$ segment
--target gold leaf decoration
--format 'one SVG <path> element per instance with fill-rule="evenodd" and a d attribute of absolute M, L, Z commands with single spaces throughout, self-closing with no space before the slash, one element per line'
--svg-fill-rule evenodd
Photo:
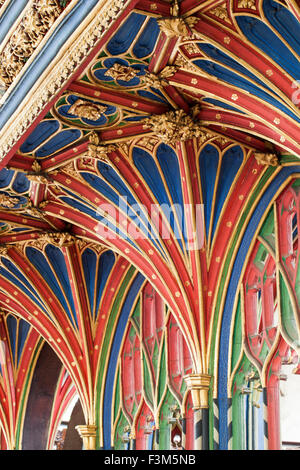
<path fill-rule="evenodd" d="M 146 128 L 150 128 L 155 135 L 165 142 L 170 144 L 174 144 L 179 141 L 185 141 L 189 139 L 197 137 L 204 141 L 208 139 L 208 134 L 202 129 L 200 121 L 193 120 L 193 117 L 187 114 L 182 110 L 175 110 L 159 115 L 155 115 L 145 119 L 144 124 Z"/>
<path fill-rule="evenodd" d="M 68 113 L 69 114 L 75 115 L 81 118 L 87 119 L 93 121 L 97 121 L 105 112 L 107 110 L 107 106 L 101 105 L 84 100 L 79 99 L 69 108 Z"/>
<path fill-rule="evenodd" d="M 161 31 L 168 37 L 186 37 L 191 35 L 197 33 L 194 29 L 195 24 L 199 21 L 199 18 L 191 16 L 187 18 L 178 17 L 168 18 L 162 18 L 157 21 Z"/>
<path fill-rule="evenodd" d="M 278 166 L 279 164 L 279 162 L 278 157 L 276 153 L 269 153 L 255 152 L 255 154 L 254 155 L 256 160 L 259 165 Z"/>

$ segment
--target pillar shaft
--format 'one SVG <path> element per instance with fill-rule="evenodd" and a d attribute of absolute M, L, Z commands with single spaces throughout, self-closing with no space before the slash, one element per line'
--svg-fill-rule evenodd
<path fill-rule="evenodd" d="M 186 419 L 187 418 L 183 417 L 182 422 L 182 449 L 185 450 L 186 446 Z"/>
<path fill-rule="evenodd" d="M 265 386 L 263 389 L 263 406 L 264 426 L 264 450 L 268 450 L 268 404 L 267 389 Z"/>

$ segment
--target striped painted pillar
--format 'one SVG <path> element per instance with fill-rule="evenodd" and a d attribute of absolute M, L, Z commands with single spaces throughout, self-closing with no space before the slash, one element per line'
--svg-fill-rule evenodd
<path fill-rule="evenodd" d="M 156 428 L 154 431 L 154 435 L 153 446 L 154 450 L 159 450 L 159 428 Z"/>
<path fill-rule="evenodd" d="M 203 429 L 202 438 L 202 449 L 205 450 L 209 450 L 209 409 L 207 406 L 206 408 L 202 408 L 202 431 Z"/>
<path fill-rule="evenodd" d="M 135 438 L 131 438 L 130 441 L 130 449 L 128 450 L 136 450 L 136 440 Z"/>
<path fill-rule="evenodd" d="M 194 412 L 194 449 L 197 450 L 202 450 L 203 429 L 202 414 L 202 409 L 195 409 Z"/>
<path fill-rule="evenodd" d="M 263 389 L 263 409 L 264 429 L 264 450 L 268 450 L 268 404 L 267 393 L 267 389 L 265 386 Z"/>
<path fill-rule="evenodd" d="M 213 448 L 214 450 L 218 450 L 219 448 L 219 410 L 218 401 L 217 399 L 213 399 Z"/>
<path fill-rule="evenodd" d="M 194 450 L 209 450 L 209 402 L 208 397 L 210 386 L 211 376 L 207 374 L 191 374 L 184 377 L 189 391 L 190 389 L 193 404 L 194 414 Z"/>
<path fill-rule="evenodd" d="M 228 398 L 227 414 L 227 418 L 228 438 L 228 450 L 232 450 L 233 448 L 233 433 L 232 414 L 232 398 Z"/>
<path fill-rule="evenodd" d="M 182 449 L 185 450 L 186 444 L 186 419 L 184 416 L 182 419 Z"/>

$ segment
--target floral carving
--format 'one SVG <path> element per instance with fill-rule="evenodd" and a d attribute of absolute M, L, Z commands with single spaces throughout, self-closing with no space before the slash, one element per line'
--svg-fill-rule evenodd
<path fill-rule="evenodd" d="M 97 133 L 96 132 L 92 132 L 89 137 L 88 151 L 89 149 L 88 156 L 91 158 L 95 158 L 100 160 L 106 163 L 109 162 L 108 154 L 113 151 L 116 150 L 116 146 L 112 144 L 105 145 L 101 144 L 101 142 Z"/>
<path fill-rule="evenodd" d="M 47 184 L 48 182 L 48 177 L 41 172 L 41 165 L 35 160 L 33 164 L 32 165 L 32 169 L 34 173 L 31 173 L 27 174 L 27 179 L 32 182 L 34 183 L 41 184 Z"/>
<path fill-rule="evenodd" d="M 36 239 L 28 240 L 30 241 L 25 241 L 25 243 L 35 247 L 42 250 L 47 244 L 51 244 L 56 246 L 61 247 L 69 246 L 74 243 L 75 239 L 72 235 L 67 232 L 46 232 L 39 235 Z"/>
<path fill-rule="evenodd" d="M 78 116 L 78 117 L 83 118 L 94 121 L 98 120 L 107 109 L 107 106 L 100 105 L 96 103 L 94 103 L 84 100 L 79 99 L 69 108 L 68 113 L 71 114 Z"/>
<path fill-rule="evenodd" d="M 256 0 L 239 0 L 238 3 L 238 8 L 242 8 L 255 10 L 256 8 Z"/>
<path fill-rule="evenodd" d="M 230 17 L 229 19 L 226 3 L 223 4 L 218 6 L 212 10 L 211 9 L 210 13 L 224 21 L 229 22 L 230 22 Z"/>
<path fill-rule="evenodd" d="M 18 198 L 14 198 L 8 195 L 1 193 L 0 196 L 0 204 L 2 207 L 9 208 L 13 208 L 20 202 Z"/>
<path fill-rule="evenodd" d="M 257 152 L 254 154 L 257 162 L 260 165 L 279 166 L 279 162 L 278 157 L 276 153 L 263 153 Z"/>
<path fill-rule="evenodd" d="M 145 127 L 150 129 L 154 134 L 165 142 L 174 144 L 178 141 L 184 141 L 196 137 L 201 137 L 201 139 L 207 139 L 207 135 L 201 127 L 200 122 L 193 119 L 193 117 L 187 114 L 182 110 L 176 110 L 174 111 L 170 111 L 164 114 L 151 116 L 144 121 Z"/>
<path fill-rule="evenodd" d="M 115 80 L 120 80 L 128 82 L 137 76 L 138 72 L 137 70 L 131 67 L 123 65 L 119 63 L 115 62 L 111 67 L 105 71 L 103 75 L 111 77 Z"/>
<path fill-rule="evenodd" d="M 146 73 L 142 78 L 142 82 L 147 86 L 148 86 L 156 88 L 161 88 L 168 85 L 168 81 L 167 79 L 171 77 L 175 74 L 177 70 L 177 66 L 167 66 L 157 75 L 153 73 L 147 72 Z"/>
<path fill-rule="evenodd" d="M 194 29 L 195 24 L 199 21 L 199 18 L 191 16 L 186 18 L 181 17 L 165 18 L 159 19 L 158 22 L 160 29 L 167 37 L 187 37 L 198 33 Z"/>
<path fill-rule="evenodd" d="M 122 58 L 107 58 L 102 61 L 100 68 L 98 64 L 92 69 L 93 74 L 96 79 L 106 83 L 108 85 L 118 84 L 118 86 L 127 87 L 125 88 L 140 86 L 141 82 L 146 71 L 146 64 L 137 61 L 133 63 L 126 60 Z"/>
<path fill-rule="evenodd" d="M 130 0 L 112 0 L 99 7 L 99 15 L 96 15 L 87 28 L 79 36 L 74 42 L 73 48 L 65 53 L 56 65 L 51 70 L 41 86 L 36 90 L 31 98 L 31 104 L 25 113 L 15 114 L 15 121 L 4 131 L 4 136 L 0 141 L 0 162 L 4 158 L 12 147 L 28 128 L 47 103 L 48 103 L 50 98 L 60 90 L 77 67 L 88 54 L 91 48 L 102 38 L 104 33 L 108 30 L 112 20 L 118 17 Z M 0 83 L 2 75 L 0 65 Z"/>
<path fill-rule="evenodd" d="M 26 62 L 40 43 L 55 21 L 61 13 L 63 9 L 58 0 L 35 0 L 22 19 L 16 30 L 13 33 L 2 51 L 0 65 L 0 80 L 6 87 L 10 86 L 16 76 L 21 70 Z"/>

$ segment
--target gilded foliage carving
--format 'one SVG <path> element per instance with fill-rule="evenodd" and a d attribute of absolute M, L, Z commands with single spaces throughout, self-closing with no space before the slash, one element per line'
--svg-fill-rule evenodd
<path fill-rule="evenodd" d="M 19 200 L 18 198 L 14 198 L 8 195 L 2 193 L 1 195 L 0 193 L 0 206 L 10 209 L 15 207 L 19 202 Z"/>
<path fill-rule="evenodd" d="M 188 37 L 197 33 L 194 28 L 195 24 L 199 21 L 199 18 L 191 16 L 186 18 L 181 17 L 165 18 L 159 19 L 158 22 L 160 29 L 167 37 Z"/>
<path fill-rule="evenodd" d="M 230 22 L 230 17 L 229 19 L 226 3 L 223 4 L 218 6 L 210 11 L 210 13 L 224 21 L 229 22 Z"/>
<path fill-rule="evenodd" d="M 263 153 L 257 152 L 254 154 L 257 162 L 260 165 L 279 166 L 279 162 L 278 157 L 276 153 Z"/>
<path fill-rule="evenodd" d="M 251 9 L 256 10 L 256 0 L 239 0 L 238 3 L 238 8 L 240 8 Z"/>
<path fill-rule="evenodd" d="M 174 0 L 170 6 L 170 17 L 165 18 L 161 18 L 157 21 L 161 31 L 168 37 L 187 37 L 196 34 L 197 36 L 197 32 L 194 29 L 195 24 L 200 20 L 196 16 L 184 17 L 180 16 L 180 8 L 178 0 Z"/>
<path fill-rule="evenodd" d="M 35 0 L 27 11 L 16 29 L 13 33 L 2 51 L 0 65 L 0 81 L 7 87 L 9 87 L 26 62 L 31 56 L 62 11 L 63 9 L 58 0 Z"/>
<path fill-rule="evenodd" d="M 25 242 L 27 244 L 29 244 L 34 247 L 42 250 L 47 244 L 51 244 L 56 246 L 58 247 L 62 247 L 69 246 L 74 243 L 75 238 L 69 233 L 67 232 L 45 232 L 40 235 L 36 238 Z"/>
<path fill-rule="evenodd" d="M 102 145 L 98 135 L 96 132 L 92 132 L 89 137 L 88 152 L 88 157 L 93 158 L 95 158 L 105 162 L 109 162 L 108 154 L 113 151 L 116 150 L 116 146 L 112 144 Z"/>
<path fill-rule="evenodd" d="M 6 130 L 4 138 L 0 140 L 0 162 L 34 120 L 52 96 L 58 92 L 65 83 L 76 68 L 87 55 L 93 46 L 98 42 L 110 25 L 112 20 L 119 15 L 129 0 L 113 0 L 99 9 L 99 12 L 80 36 L 74 42 L 71 48 L 65 53 L 58 63 L 49 73 L 42 86 L 37 89 L 29 105 L 26 105 L 26 112 L 24 111 L 18 115 L 12 125 Z"/>
<path fill-rule="evenodd" d="M 47 184 L 48 182 L 48 177 L 41 172 L 41 165 L 35 160 L 32 165 L 32 167 L 33 173 L 31 173 L 27 174 L 27 179 L 32 182 L 34 183 L 41 184 Z"/>
<path fill-rule="evenodd" d="M 137 76 L 138 72 L 138 71 L 131 67 L 120 64 L 116 62 L 115 64 L 106 71 L 104 75 L 112 77 L 115 80 L 121 80 L 127 82 L 131 80 Z"/>
<path fill-rule="evenodd" d="M 213 135 L 208 135 L 201 127 L 201 122 L 194 120 L 196 110 L 193 111 L 193 116 L 188 115 L 182 110 L 175 110 L 159 115 L 155 115 L 145 119 L 144 123 L 145 127 L 150 129 L 155 135 L 165 142 L 170 144 L 174 144 L 179 141 L 185 141 L 194 138 L 201 138 L 201 141 L 206 141 L 208 137 Z"/>
<path fill-rule="evenodd" d="M 94 121 L 98 120 L 107 109 L 107 106 L 100 105 L 96 103 L 94 103 L 84 100 L 79 99 L 69 108 L 68 113 L 74 115 L 78 116 L 78 117 Z"/>
<path fill-rule="evenodd" d="M 142 76 L 142 80 L 144 84 L 144 85 L 156 88 L 161 88 L 168 85 L 168 81 L 167 79 L 171 77 L 175 74 L 177 70 L 177 66 L 167 66 L 157 75 L 153 73 L 147 72 L 143 78 Z"/>

